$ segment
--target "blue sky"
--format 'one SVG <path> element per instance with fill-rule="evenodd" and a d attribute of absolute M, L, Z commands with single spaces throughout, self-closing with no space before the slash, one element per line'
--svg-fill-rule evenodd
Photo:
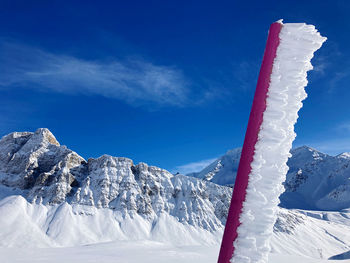
<path fill-rule="evenodd" d="M 281 18 L 286 22 L 307 22 L 315 25 L 328 40 L 313 60 L 314 71 L 309 73 L 308 96 L 295 129 L 298 135 L 294 145 L 308 145 L 331 154 L 350 151 L 350 90 L 348 86 L 350 78 L 350 38 L 349 1 L 286 1 L 34 1 L 0 0 L 0 136 L 15 131 L 33 131 L 40 127 L 48 127 L 61 143 L 76 151 L 85 158 L 97 157 L 105 153 L 115 156 L 126 156 L 137 162 L 141 161 L 174 171 L 179 170 L 183 172 L 199 169 L 228 150 L 242 145 L 268 29 L 271 23 Z"/>

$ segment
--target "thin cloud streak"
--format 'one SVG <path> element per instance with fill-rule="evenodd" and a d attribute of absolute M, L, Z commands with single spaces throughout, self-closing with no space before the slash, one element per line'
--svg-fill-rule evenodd
<path fill-rule="evenodd" d="M 314 140 L 299 142 L 293 144 L 293 148 L 296 148 L 305 145 L 309 146 L 315 149 L 320 151 L 334 156 L 340 154 L 344 152 L 350 152 L 350 121 L 345 121 L 340 123 L 339 123 L 328 130 L 328 134 L 332 134 L 332 137 L 328 137 L 323 140 Z"/>
<path fill-rule="evenodd" d="M 210 158 L 212 159 L 207 159 L 195 162 L 193 162 L 179 166 L 175 167 L 173 170 L 174 174 L 176 172 L 178 172 L 182 174 L 187 174 L 195 172 L 199 172 L 210 164 L 214 162 L 218 158 Z"/>
<path fill-rule="evenodd" d="M 350 122 L 345 122 L 341 123 L 337 126 L 336 125 L 335 129 L 337 132 L 345 133 L 349 133 L 350 131 Z"/>
<path fill-rule="evenodd" d="M 233 64 L 234 72 L 233 70 L 233 75 L 238 82 L 241 89 L 245 90 L 246 91 L 250 90 L 255 87 L 259 71 L 259 62 L 243 61 L 242 60 L 239 64 L 235 63 Z"/>
<path fill-rule="evenodd" d="M 53 54 L 33 47 L 2 41 L 0 44 L 0 62 L 3 66 L 2 73 L 0 76 L 0 89 L 23 87 L 49 92 L 57 92 L 67 94 L 99 95 L 122 100 L 131 105 L 136 106 L 147 104 L 161 106 L 174 106 L 181 107 L 189 103 L 188 99 L 189 93 L 188 82 L 181 71 L 172 67 L 155 65 L 149 62 L 142 60 L 129 60 L 105 62 L 97 61 L 88 61 L 70 56 Z"/>
<path fill-rule="evenodd" d="M 330 88 L 329 88 L 328 92 L 331 93 L 337 89 L 339 85 L 339 83 L 350 76 L 350 75 L 347 68 L 346 70 L 340 72 L 336 72 L 334 76 L 329 80 L 329 84 Z"/>
<path fill-rule="evenodd" d="M 325 141 L 310 143 L 306 145 L 310 146 L 315 149 L 320 151 L 334 156 L 340 154 L 344 152 L 350 152 L 350 138 L 340 138 L 342 139 L 326 140 Z"/>

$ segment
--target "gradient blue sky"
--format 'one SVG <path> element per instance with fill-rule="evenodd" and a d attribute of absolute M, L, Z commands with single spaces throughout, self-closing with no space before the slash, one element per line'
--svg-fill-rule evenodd
<path fill-rule="evenodd" d="M 350 1 L 206 1 L 34 1 L 0 0 L 0 136 L 15 131 L 33 131 L 40 127 L 47 127 L 54 133 L 58 140 L 84 157 L 97 157 L 105 153 L 115 156 L 126 156 L 137 162 L 141 161 L 174 171 L 198 170 L 209 161 L 242 144 L 261 60 L 270 23 L 282 18 L 287 22 L 304 22 L 315 24 L 319 30 L 328 40 L 312 61 L 315 69 L 309 74 L 308 97 L 301 112 L 296 131 L 298 135 L 295 146 L 306 144 L 333 155 L 350 149 L 350 91 L 349 87 L 350 73 Z"/>

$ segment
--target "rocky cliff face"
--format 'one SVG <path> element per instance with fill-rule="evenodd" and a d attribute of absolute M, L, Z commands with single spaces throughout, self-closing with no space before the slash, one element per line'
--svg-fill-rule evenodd
<path fill-rule="evenodd" d="M 148 219 L 152 220 L 165 212 L 174 217 L 180 222 L 212 231 L 220 229 L 225 222 L 232 189 L 181 175 L 174 175 L 163 169 L 142 163 L 135 165 L 129 158 L 115 157 L 104 155 L 96 159 L 91 158 L 87 161 L 65 146 L 61 146 L 50 131 L 46 129 L 39 129 L 34 133 L 24 132 L 20 133 L 16 132 L 3 137 L 0 141 L 0 184 L 13 188 L 20 189 L 23 196 L 32 203 L 53 205 L 64 203 L 84 205 L 121 211 L 125 215 L 132 216 L 136 214 Z"/>

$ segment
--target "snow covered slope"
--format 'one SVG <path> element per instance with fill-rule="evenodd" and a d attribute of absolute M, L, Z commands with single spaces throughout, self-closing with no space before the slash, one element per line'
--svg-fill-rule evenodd
<path fill-rule="evenodd" d="M 65 247 L 98 244 L 109 242 L 115 242 L 116 249 L 128 243 L 130 247 L 125 249 L 131 250 L 133 244 L 143 243 L 147 244 L 143 249 L 158 250 L 147 243 L 157 243 L 160 250 L 165 246 L 172 251 L 181 249 L 185 251 L 192 247 L 200 249 L 203 254 L 207 249 L 211 253 L 213 258 L 218 255 L 220 242 L 222 234 L 222 227 L 216 231 L 210 230 L 205 230 L 199 226 L 195 227 L 188 224 L 179 222 L 178 218 L 171 216 L 167 213 L 160 214 L 156 220 L 148 220 L 136 213 L 132 215 L 124 215 L 119 211 L 106 208 L 97 208 L 93 206 L 85 206 L 65 203 L 52 205 L 34 204 L 28 202 L 22 197 L 18 195 L 13 195 L 0 200 L 0 249 L 1 254 L 13 251 L 4 249 L 17 248 L 26 249 L 30 248 Z M 271 242 L 272 254 L 306 257 L 318 259 L 327 259 L 350 251 L 350 222 L 350 211 L 336 212 L 326 212 L 280 209 Z M 126 254 L 123 262 L 129 262 Z M 158 262 L 157 257 L 153 257 L 154 262 Z M 51 253 L 59 253 L 52 250 Z M 151 254 L 146 256 L 152 258 Z"/>
<path fill-rule="evenodd" d="M 130 159 L 113 157 L 105 155 L 99 158 L 86 161 L 76 153 L 59 144 L 50 131 L 46 129 L 39 129 L 34 133 L 13 133 L 1 138 L 0 144 L 0 262 L 7 262 L 49 262 L 53 262 L 55 258 L 71 262 L 79 258 L 83 262 L 94 262 L 93 253 L 105 253 L 106 262 L 114 262 L 116 257 L 124 262 L 134 262 L 146 256 L 151 262 L 162 262 L 183 258 L 183 262 L 196 259 L 211 262 L 215 261 L 218 254 L 232 189 L 199 179 L 181 175 L 173 175 L 165 170 L 142 163 L 135 165 Z M 291 210 L 281 208 L 274 229 L 272 241 L 272 260 L 283 258 L 289 254 L 291 258 L 308 257 L 317 259 L 333 257 L 347 257 L 350 241 L 348 233 L 350 232 L 350 211 L 345 210 L 338 212 Z M 213 174 L 212 180 L 227 167 L 234 168 L 235 164 L 230 164 L 230 158 L 239 159 L 240 150 L 234 150 L 221 160 L 221 168 L 216 161 L 217 172 Z M 91 261 L 85 261 L 81 254 L 87 252 Z M 140 247 L 140 254 L 130 255 L 134 249 Z M 312 163 L 316 157 L 312 153 L 308 162 Z M 58 250 L 46 247 L 66 247 Z M 336 160 L 346 160 L 343 155 Z M 158 261 L 160 256 L 165 261 Z M 71 255 L 66 258 L 62 255 Z"/>
<path fill-rule="evenodd" d="M 306 210 L 292 210 L 280 208 L 274 228 L 274 233 L 271 240 L 271 253 L 277 254 L 300 255 L 308 256 L 314 258 L 327 259 L 337 255 L 341 254 L 350 250 L 350 219 L 350 211 L 337 212 Z M 345 251 L 341 253 L 338 251 Z"/>
<path fill-rule="evenodd" d="M 337 156 L 332 156 L 325 154 L 306 146 L 302 146 L 291 151 L 292 156 L 288 162 L 289 170 L 287 174 L 287 178 L 284 184 L 285 188 L 285 192 L 280 197 L 282 207 L 289 208 L 324 210 L 340 210 L 350 207 L 350 157 L 349 153 L 344 153 Z M 228 152 L 213 163 L 198 173 L 188 174 L 191 176 L 222 185 L 233 185 L 238 167 L 240 155 L 240 147 Z"/>

